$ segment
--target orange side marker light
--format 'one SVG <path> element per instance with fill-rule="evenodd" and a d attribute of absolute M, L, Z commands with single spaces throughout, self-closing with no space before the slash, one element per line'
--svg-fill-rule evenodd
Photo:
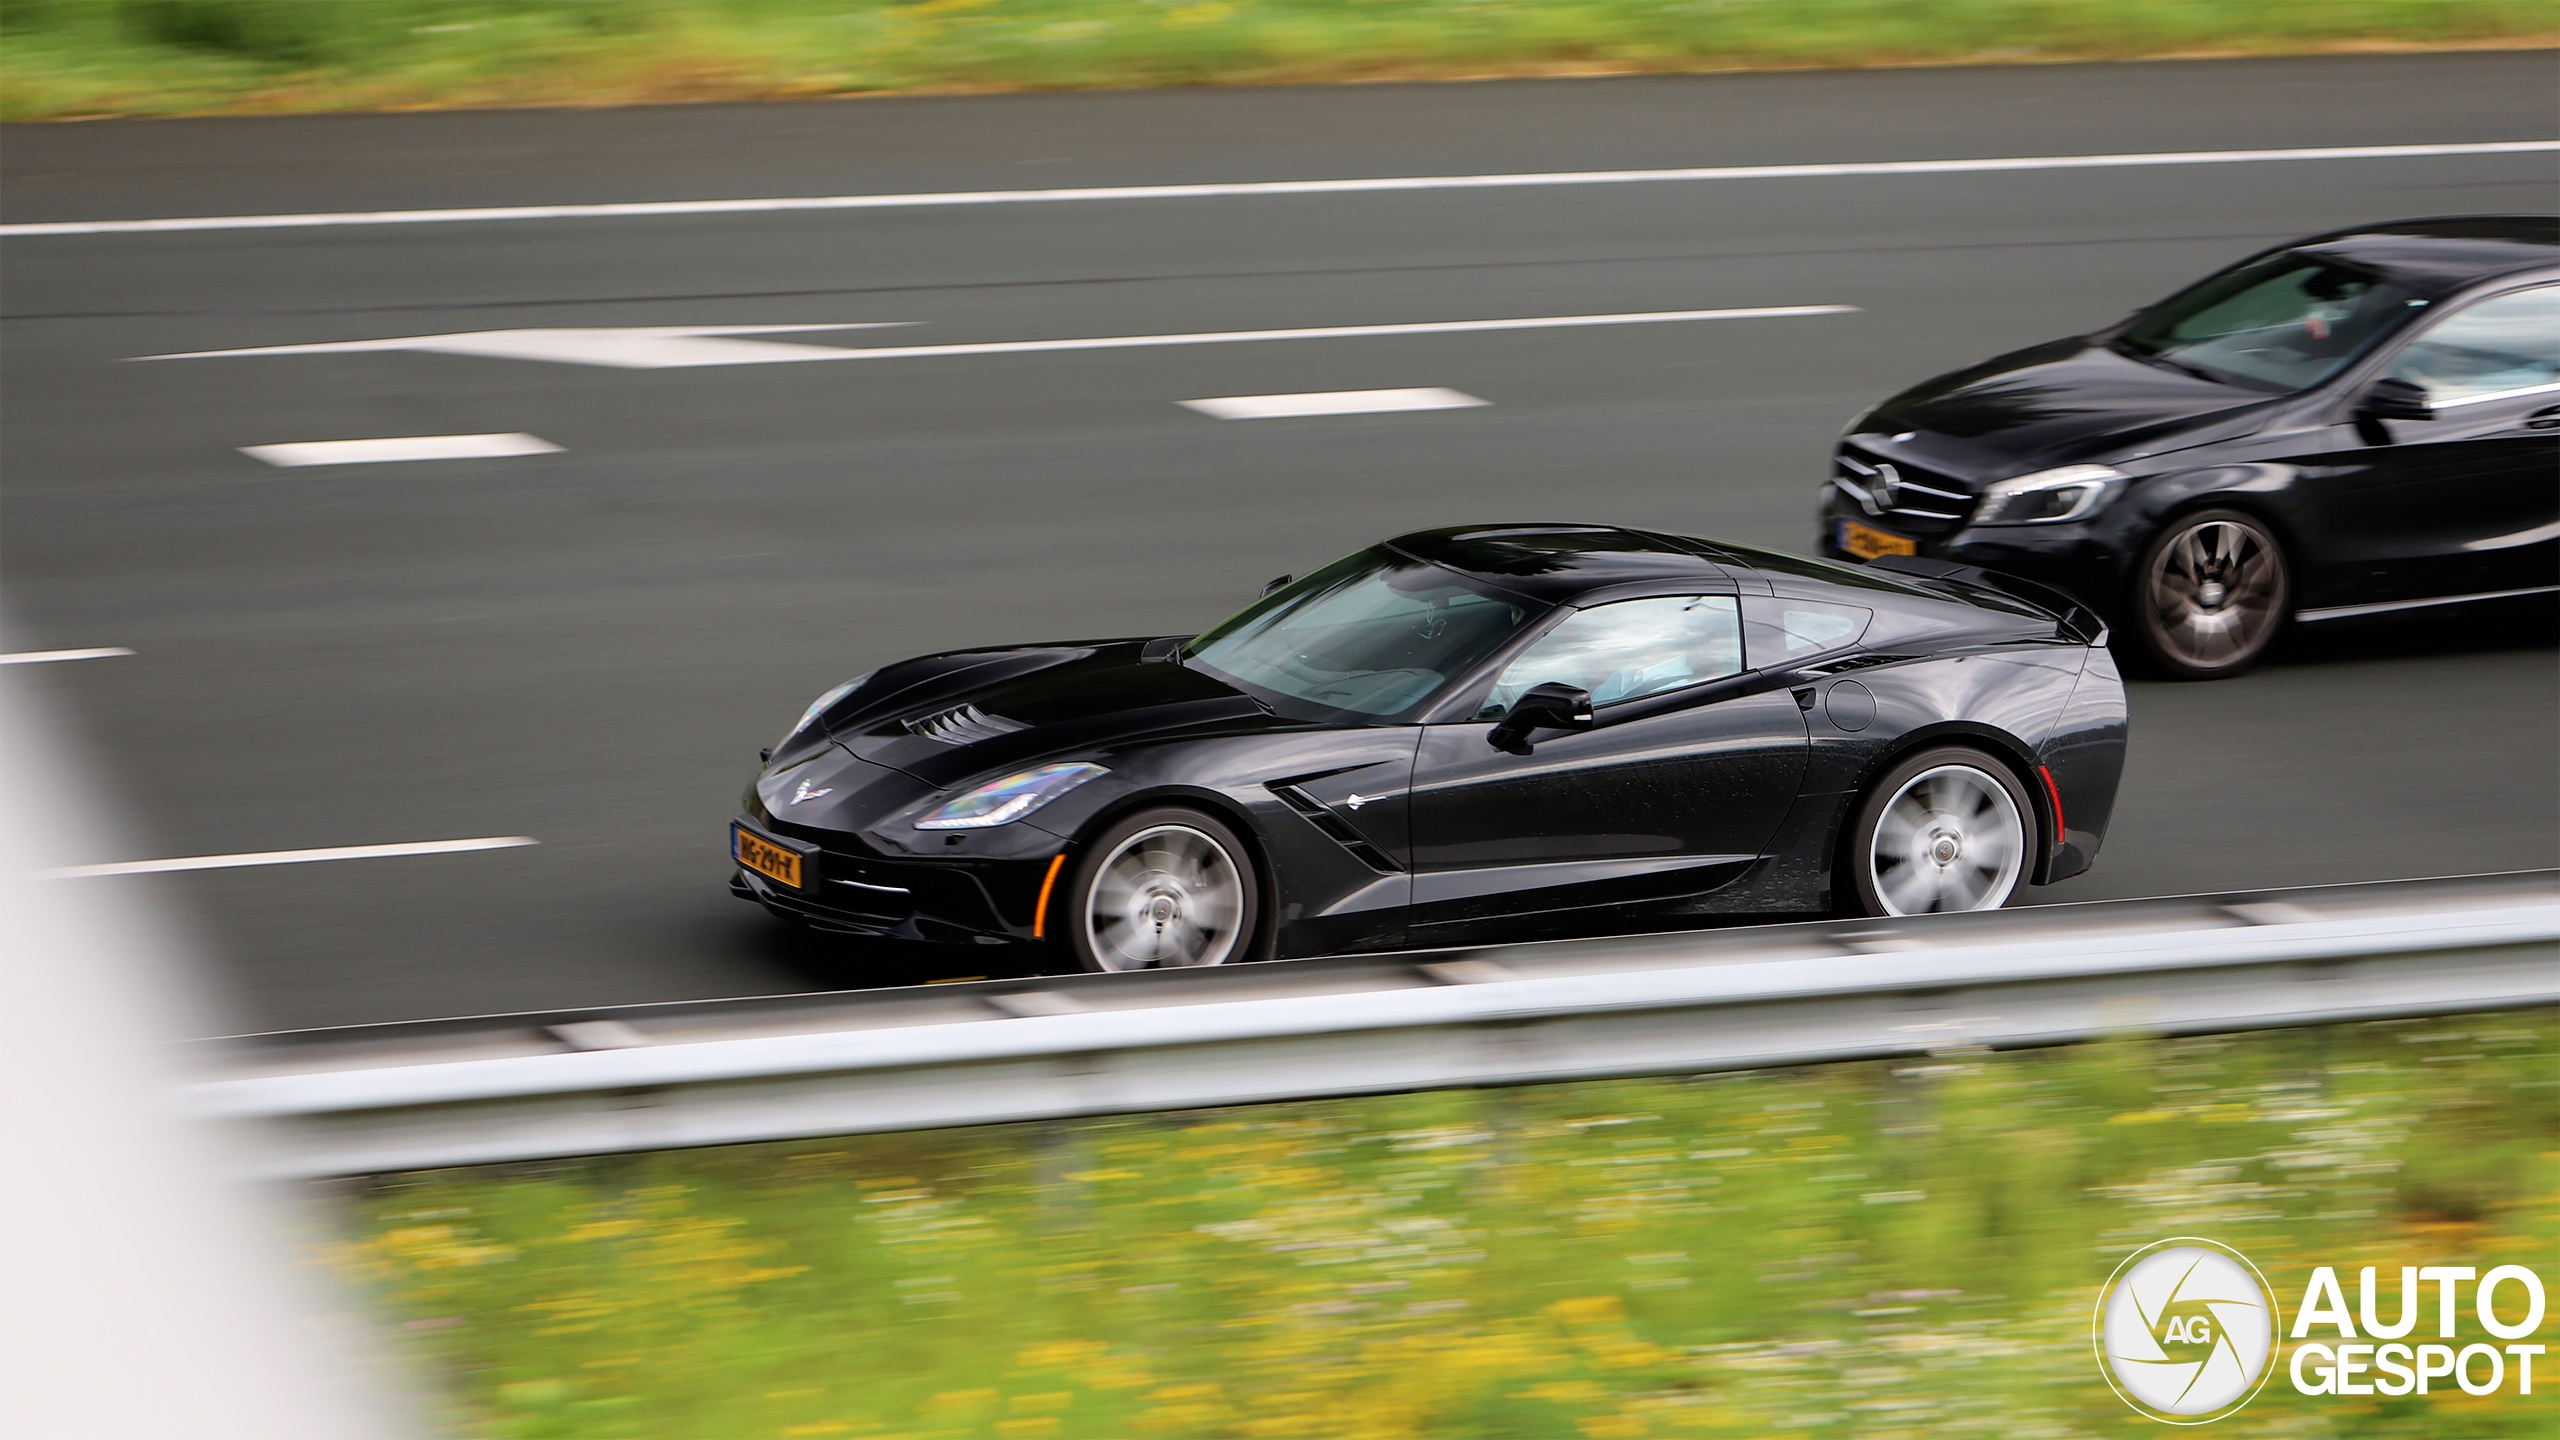
<path fill-rule="evenodd" d="M 1054 858 L 1045 875 L 1035 906 L 1033 936 L 1034 940 L 1044 938 L 1046 908 L 1055 883 L 1067 857 L 1063 850 Z"/>

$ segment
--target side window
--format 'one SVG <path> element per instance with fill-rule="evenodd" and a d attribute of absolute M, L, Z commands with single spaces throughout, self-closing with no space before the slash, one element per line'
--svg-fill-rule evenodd
<path fill-rule="evenodd" d="M 2560 384 L 2560 286 L 2545 286 L 2479 301 L 2435 322 L 2405 348 L 2389 374 L 2423 387 L 2431 403 L 2440 405 Z"/>
<path fill-rule="evenodd" d="M 1857 644 L 1872 618 L 1872 611 L 1860 607 L 1782 597 L 1750 597 L 1745 601 L 1751 662 L 1757 668 L 1766 669 L 1791 664 Z"/>
<path fill-rule="evenodd" d="M 1596 606 L 1569 615 L 1512 662 L 1501 674 L 1478 718 L 1499 719 L 1522 692 L 1540 683 L 1561 682 L 1589 691 L 1595 706 L 1603 706 L 1739 673 L 1743 669 L 1741 623 L 1735 596 L 1677 596 L 1631 600 Z"/>

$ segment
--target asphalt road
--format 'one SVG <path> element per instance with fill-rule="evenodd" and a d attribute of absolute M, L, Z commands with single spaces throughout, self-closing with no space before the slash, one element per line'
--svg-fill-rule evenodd
<path fill-rule="evenodd" d="M 135 656 L 12 668 L 54 698 L 86 739 L 85 784 L 124 848 L 63 863 L 527 834 L 536 848 L 76 881 L 109 905 L 164 898 L 190 923 L 244 1029 L 797 990 L 935 973 L 913 957 L 793 947 L 724 890 L 723 825 L 755 756 L 818 689 L 884 659 L 971 643 L 1195 630 L 1249 598 L 1261 582 L 1402 529 L 1474 519 L 1605 519 L 1802 549 L 1830 437 L 1861 406 L 1913 380 L 2015 345 L 2096 326 L 2264 242 L 2366 218 L 2555 207 L 2548 154 L 10 239 L 0 288 L 7 651 L 130 646 Z M 2532 139 L 2549 135 L 2550 55 L 2501 54 L 845 102 L 617 111 L 143 122 L 10 129 L 0 150 L 7 221 Z M 2097 869 L 2035 898 L 2060 901 L 2560 864 L 2560 676 L 2549 618 L 2448 616 L 2318 636 L 2233 683 L 2138 687 L 2124 805 Z M 777 337 L 816 345 L 907 345 L 1796 305 L 1856 305 L 1856 313 L 1605 327 L 698 368 L 628 369 L 405 351 L 125 363 L 141 355 L 523 328 L 908 322 L 912 329 Z M 528 431 L 565 449 L 528 457 L 275 469 L 237 449 L 281 442 Z M 1424 413 L 1217 422 L 1177 406 L 1192 397 L 1449 385 L 1492 404 Z"/>

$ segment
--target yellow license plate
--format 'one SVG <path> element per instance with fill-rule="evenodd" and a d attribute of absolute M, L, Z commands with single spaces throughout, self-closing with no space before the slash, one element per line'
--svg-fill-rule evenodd
<path fill-rule="evenodd" d="M 1838 549 L 1863 560 L 1886 555 L 1917 555 L 1917 541 L 1871 528 L 1852 521 L 1842 520 L 1839 524 Z"/>
<path fill-rule="evenodd" d="M 739 864 L 780 883 L 796 889 L 802 886 L 802 861 L 799 855 L 755 836 L 743 827 L 733 825 L 733 856 Z"/>

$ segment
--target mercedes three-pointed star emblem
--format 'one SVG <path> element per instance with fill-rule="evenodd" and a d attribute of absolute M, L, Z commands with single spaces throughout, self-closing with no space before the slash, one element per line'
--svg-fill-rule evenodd
<path fill-rule="evenodd" d="M 1890 509 L 1897 503 L 1899 486 L 1903 482 L 1898 470 L 1892 463 L 1879 461 L 1875 466 L 1875 477 L 1869 489 L 1879 508 Z"/>

